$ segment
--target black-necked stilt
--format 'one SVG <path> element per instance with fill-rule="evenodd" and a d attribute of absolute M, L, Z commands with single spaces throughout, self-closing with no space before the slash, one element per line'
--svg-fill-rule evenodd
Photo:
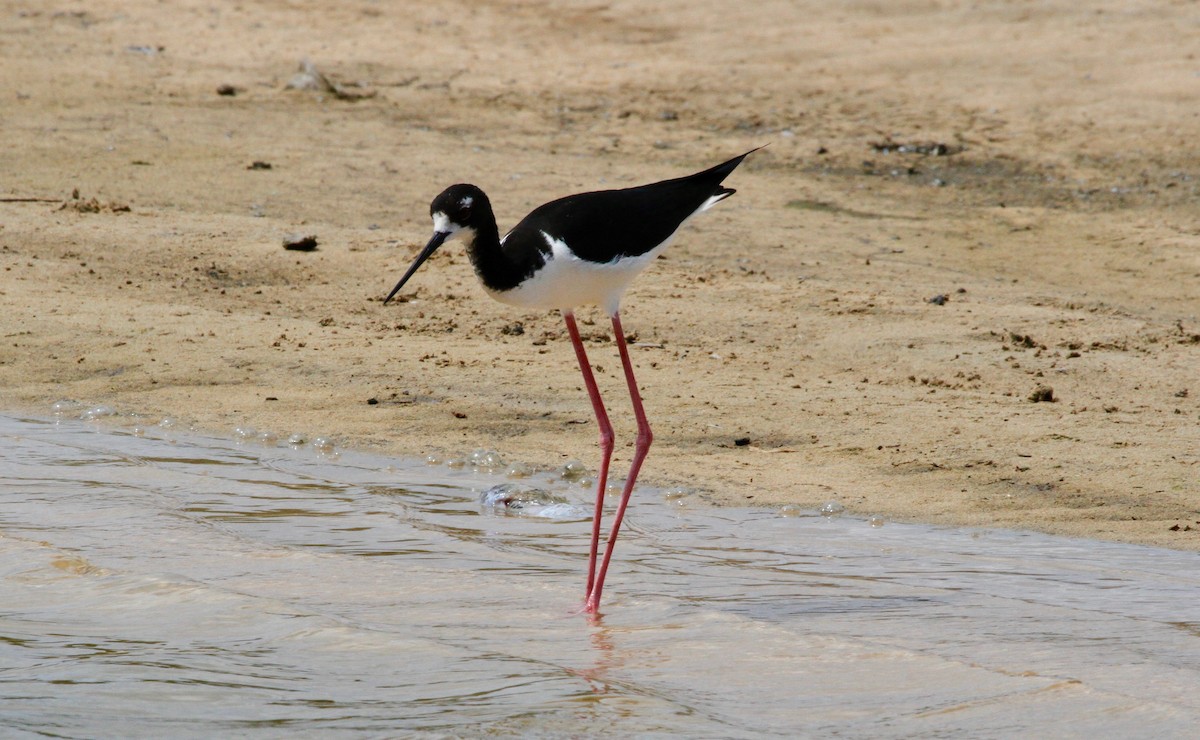
<path fill-rule="evenodd" d="M 627 504 L 653 437 L 644 412 L 619 315 L 619 301 L 632 280 L 662 252 L 683 222 L 736 192 L 721 184 L 751 151 L 714 167 L 688 176 L 632 188 L 583 193 L 555 200 L 536 208 L 501 238 L 489 200 L 480 187 L 458 183 L 441 192 L 430 205 L 435 233 L 384 301 L 389 302 L 423 263 L 446 241 L 457 236 L 466 243 L 467 253 L 486 291 L 498 301 L 524 308 L 561 310 L 599 426 L 601 450 L 584 611 L 597 612 L 606 574 Z M 635 451 L 598 573 L 597 557 L 608 470 L 614 446 L 613 432 L 576 325 L 574 308 L 590 304 L 601 306 L 610 316 L 638 426 Z"/>

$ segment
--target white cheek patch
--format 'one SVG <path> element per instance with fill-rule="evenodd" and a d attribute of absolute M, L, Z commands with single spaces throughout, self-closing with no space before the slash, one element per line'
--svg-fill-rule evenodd
<path fill-rule="evenodd" d="M 446 241 L 458 238 L 468 245 L 474 244 L 476 233 L 475 229 L 455 223 L 443 212 L 438 211 L 432 214 L 432 218 L 435 232 L 447 234 Z"/>
<path fill-rule="evenodd" d="M 457 227 L 452 224 L 448 216 L 444 212 L 438 211 L 431 214 L 435 231 L 443 233 L 452 233 L 457 231 Z"/>

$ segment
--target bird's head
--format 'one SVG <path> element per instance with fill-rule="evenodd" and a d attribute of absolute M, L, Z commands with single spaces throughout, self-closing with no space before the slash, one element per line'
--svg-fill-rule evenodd
<path fill-rule="evenodd" d="M 481 188 L 468 184 L 456 184 L 447 188 L 431 202 L 430 212 L 434 227 L 434 234 L 384 301 L 384 305 L 389 302 L 424 262 L 445 242 L 458 237 L 471 245 L 478 230 L 476 224 L 492 218 L 490 204 Z"/>

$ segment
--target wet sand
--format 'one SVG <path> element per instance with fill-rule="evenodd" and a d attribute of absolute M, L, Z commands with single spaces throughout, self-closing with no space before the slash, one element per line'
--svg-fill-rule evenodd
<path fill-rule="evenodd" d="M 739 193 L 693 223 L 626 297 L 622 311 L 656 439 L 643 475 L 647 483 L 690 486 L 718 504 L 817 504 L 835 498 L 853 512 L 911 521 L 1010 527 L 1200 550 L 1200 358 L 1197 74 L 1190 6 L 1146 3 L 901 5 L 667 3 L 364 3 L 0 4 L 4 147 L 0 210 L 0 406 L 45 414 L 60 397 L 189 420 L 205 430 L 228 431 L 238 425 L 333 435 L 340 444 L 394 454 L 452 453 L 484 446 L 545 466 L 576 458 L 594 464 L 596 431 L 559 316 L 521 313 L 485 297 L 459 247 L 442 250 L 411 283 L 406 301 L 383 307 L 380 300 L 429 235 L 428 201 L 450 182 L 472 181 L 489 193 L 503 229 L 550 197 L 683 175 L 766 143 L 727 183 Z M 579 315 L 618 432 L 617 472 L 630 455 L 633 426 L 605 316 L 590 308 Z M 315 90 L 287 89 L 304 57 L 326 76 Z M 284 250 L 292 235 L 316 236 L 313 252 Z"/>

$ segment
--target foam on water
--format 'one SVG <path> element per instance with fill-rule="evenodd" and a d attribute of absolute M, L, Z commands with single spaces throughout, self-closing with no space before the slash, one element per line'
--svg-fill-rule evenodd
<path fill-rule="evenodd" d="M 1200 716 L 1200 562 L 1196 554 L 1006 531 L 959 530 L 898 524 L 874 527 L 861 517 L 780 510 L 707 508 L 692 497 L 638 489 L 608 581 L 604 617 L 595 623 L 572 613 L 582 597 L 589 517 L 497 516 L 480 493 L 504 482 L 506 466 L 496 457 L 493 474 L 364 455 L 237 440 L 203 438 L 144 422 L 139 436 L 74 421 L 56 423 L 0 417 L 0 720 L 6 732 L 79 736 L 241 736 L 458 734 L 759 737 L 783 735 L 900 736 L 1192 736 Z M 527 477 L 497 499 L 541 488 L 537 504 L 589 511 L 591 494 L 556 470 Z"/>

